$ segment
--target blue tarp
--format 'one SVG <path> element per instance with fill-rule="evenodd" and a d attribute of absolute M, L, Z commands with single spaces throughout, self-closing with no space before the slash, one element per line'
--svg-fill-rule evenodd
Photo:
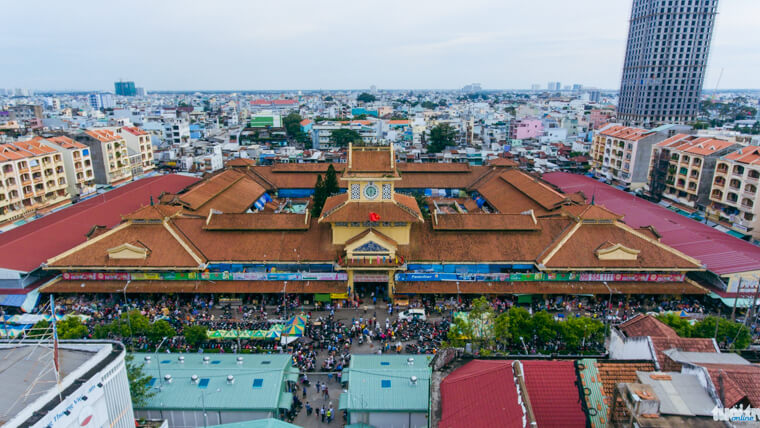
<path fill-rule="evenodd" d="M 4 306 L 21 307 L 26 299 L 26 294 L 20 294 L 18 295 L 0 295 L 0 306 Z"/>

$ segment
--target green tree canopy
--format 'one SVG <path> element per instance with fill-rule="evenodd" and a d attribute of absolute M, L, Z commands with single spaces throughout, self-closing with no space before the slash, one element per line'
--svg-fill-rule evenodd
<path fill-rule="evenodd" d="M 152 341 L 157 342 L 166 337 L 170 338 L 176 336 L 176 330 L 165 320 L 161 319 L 154 322 L 150 327 L 147 333 L 148 338 Z"/>
<path fill-rule="evenodd" d="M 376 97 L 374 95 L 364 92 L 365 93 L 361 93 L 357 98 L 357 101 L 365 103 L 368 103 L 376 101 Z"/>
<path fill-rule="evenodd" d="M 327 197 L 325 186 L 321 175 L 318 175 L 314 189 L 314 192 L 312 201 L 311 214 L 312 218 L 318 218 L 320 215 L 326 199 Z"/>
<path fill-rule="evenodd" d="M 134 356 L 128 353 L 125 358 L 125 362 L 126 370 L 129 382 L 130 393 L 132 401 L 134 407 L 143 407 L 149 398 L 155 395 L 155 391 L 148 385 L 152 377 L 143 374 L 142 367 L 139 363 L 134 363 Z"/>
<path fill-rule="evenodd" d="M 656 316 L 659 320 L 673 328 L 681 337 L 709 338 L 715 338 L 718 343 L 726 344 L 730 349 L 741 350 L 746 349 L 751 343 L 751 335 L 748 328 L 740 323 L 713 316 L 707 316 L 703 320 L 692 323 L 688 320 L 681 318 L 676 313 L 667 313 Z M 717 336 L 716 333 L 716 321 L 717 323 Z"/>
<path fill-rule="evenodd" d="M 427 148 L 428 153 L 440 153 L 448 146 L 453 146 L 456 136 L 456 130 L 447 123 L 441 123 L 432 128 L 430 132 L 430 136 Z"/>
<path fill-rule="evenodd" d="M 337 129 L 333 130 L 330 137 L 334 144 L 341 147 L 347 147 L 349 143 L 354 143 L 362 141 L 361 136 L 357 131 L 350 129 Z"/>
<path fill-rule="evenodd" d="M 200 325 L 187 326 L 183 331 L 183 336 L 185 337 L 185 341 L 191 346 L 194 347 L 204 342 L 207 338 L 207 327 Z"/>
<path fill-rule="evenodd" d="M 339 192 L 340 189 L 336 172 L 332 164 L 330 164 L 327 170 L 324 181 L 324 185 L 326 196 L 326 198 Z"/>
<path fill-rule="evenodd" d="M 61 320 L 56 322 L 56 327 L 58 338 L 62 340 L 71 339 L 81 339 L 86 337 L 89 333 L 88 327 L 81 323 L 80 317 L 72 316 L 68 316 Z"/>

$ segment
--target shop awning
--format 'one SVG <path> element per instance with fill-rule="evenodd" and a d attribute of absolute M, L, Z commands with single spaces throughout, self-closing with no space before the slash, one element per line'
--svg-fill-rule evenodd
<path fill-rule="evenodd" d="M 289 409 L 292 407 L 293 401 L 293 394 L 288 392 L 283 392 L 280 394 L 280 398 L 278 403 L 278 407 L 281 409 Z"/>
<path fill-rule="evenodd" d="M 534 297 L 530 294 L 520 294 L 522 295 L 518 295 L 518 299 L 517 303 L 520 304 L 528 304 L 532 303 L 532 297 Z"/>
<path fill-rule="evenodd" d="M 330 294 L 324 293 L 318 293 L 314 295 L 314 298 L 315 302 L 330 302 L 331 300 Z"/>
<path fill-rule="evenodd" d="M 341 410 L 346 410 L 348 405 L 348 393 L 344 393 L 346 392 L 340 394 L 339 401 L 339 407 L 337 407 Z"/>

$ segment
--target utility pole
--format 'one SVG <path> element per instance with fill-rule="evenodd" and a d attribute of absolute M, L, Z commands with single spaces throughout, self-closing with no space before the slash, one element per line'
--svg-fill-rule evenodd
<path fill-rule="evenodd" d="M 743 279 L 740 275 L 739 279 L 739 283 L 737 288 L 731 316 L 731 321 L 734 322 L 735 320 L 735 316 L 739 295 L 739 293 L 742 287 L 742 279 Z"/>

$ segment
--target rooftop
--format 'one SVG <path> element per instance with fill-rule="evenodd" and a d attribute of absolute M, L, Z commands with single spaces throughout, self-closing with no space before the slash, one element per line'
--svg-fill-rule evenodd
<path fill-rule="evenodd" d="M 157 393 L 149 399 L 143 409 L 168 409 L 201 410 L 201 396 L 204 392 L 205 407 L 209 410 L 274 410 L 280 408 L 289 408 L 292 401 L 292 394 L 285 392 L 284 382 L 288 380 L 297 381 L 297 369 L 292 368 L 292 360 L 289 354 L 199 354 L 195 353 L 175 354 L 134 353 L 135 363 L 141 363 L 145 374 L 153 378 L 149 384 Z M 172 381 L 166 382 L 166 376 L 170 376 Z M 233 382 L 228 381 L 228 376 L 233 376 Z M 159 366 L 162 378 L 158 378 Z M 237 361 L 238 357 L 242 358 L 242 364 Z M 184 358 L 184 362 L 178 360 L 180 356 Z M 145 357 L 150 357 L 150 361 L 146 361 Z"/>
<path fill-rule="evenodd" d="M 657 144 L 660 147 L 664 147 L 695 155 L 709 155 L 730 147 L 735 144 L 728 141 L 707 137 L 700 137 L 695 135 L 681 134 L 677 134 Z"/>
<path fill-rule="evenodd" d="M 348 381 L 348 392 L 341 394 L 340 403 L 340 408 L 350 411 L 400 411 L 427 412 L 429 407 L 429 394 L 432 369 L 427 365 L 433 356 L 427 355 L 353 355 L 348 370 L 348 376 L 342 378 Z M 415 359 L 413 364 L 408 363 L 409 358 Z M 417 377 L 413 382 L 412 377 Z"/>
<path fill-rule="evenodd" d="M 566 193 L 582 191 L 588 200 L 593 196 L 596 202 L 617 213 L 623 214 L 625 222 L 634 228 L 652 225 L 662 237 L 662 242 L 700 261 L 711 271 L 719 275 L 723 275 L 756 270 L 760 262 L 760 248 L 750 243 L 732 236 L 645 200 L 585 176 L 562 172 L 552 172 L 542 176 L 545 180 L 557 186 Z"/>

